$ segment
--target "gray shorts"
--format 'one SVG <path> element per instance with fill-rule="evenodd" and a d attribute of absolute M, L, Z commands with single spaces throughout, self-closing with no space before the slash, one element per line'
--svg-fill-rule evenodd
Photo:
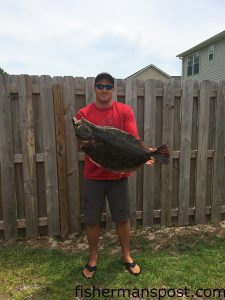
<path fill-rule="evenodd" d="M 130 209 L 128 193 L 128 178 L 123 178 L 119 180 L 96 180 L 84 179 L 84 197 L 85 201 L 84 206 L 85 210 L 84 217 L 84 223 L 89 224 L 99 224 L 101 221 L 101 216 L 106 195 L 108 200 L 110 211 L 112 215 L 112 220 L 117 223 L 122 221 L 126 221 L 130 216 Z"/>

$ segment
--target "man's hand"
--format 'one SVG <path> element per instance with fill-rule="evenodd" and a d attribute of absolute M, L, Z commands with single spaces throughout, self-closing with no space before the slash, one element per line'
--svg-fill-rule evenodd
<path fill-rule="evenodd" d="M 145 164 L 150 166 L 154 164 L 155 162 L 155 160 L 153 156 L 152 158 L 145 163 Z M 157 148 L 149 148 L 149 150 L 153 152 L 157 151 Z"/>

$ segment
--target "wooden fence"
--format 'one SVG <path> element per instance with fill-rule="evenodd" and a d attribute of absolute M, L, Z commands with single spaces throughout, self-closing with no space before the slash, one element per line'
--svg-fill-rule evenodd
<path fill-rule="evenodd" d="M 76 139 L 71 119 L 75 112 L 85 105 L 94 101 L 93 78 L 56 77 L 19 75 L 21 76 L 0 76 L 0 234 L 6 239 L 17 238 L 19 234 L 24 234 L 28 238 L 42 234 L 65 236 L 69 233 L 80 232 L 83 215 L 83 190 L 82 186 L 84 154 L 78 151 Z M 131 221 L 134 228 L 141 226 L 146 227 L 158 223 L 162 225 L 186 225 L 196 223 L 217 222 L 225 217 L 225 178 L 224 174 L 225 138 L 225 82 L 198 81 L 186 80 L 181 83 L 173 80 L 164 82 L 155 80 L 142 81 L 134 79 L 116 81 L 114 99 L 130 105 L 134 110 L 140 135 L 149 146 L 155 146 L 165 143 L 169 146 L 171 157 L 169 165 L 165 166 L 142 167 L 129 178 L 129 186 L 132 216 Z M 107 202 L 101 218 L 108 229 L 114 227 L 110 215 Z"/>

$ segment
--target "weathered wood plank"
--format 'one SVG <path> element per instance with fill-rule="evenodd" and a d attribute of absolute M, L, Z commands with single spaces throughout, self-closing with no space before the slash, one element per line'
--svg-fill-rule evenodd
<path fill-rule="evenodd" d="M 180 162 L 179 197 L 179 225 L 187 225 L 189 222 L 189 217 L 188 213 L 189 207 L 189 202 L 190 180 L 190 174 L 191 152 L 191 145 L 192 123 L 193 97 L 193 80 L 186 80 L 183 84 L 182 98 L 181 105 L 181 139 Z"/>
<path fill-rule="evenodd" d="M 105 206 L 106 212 L 106 228 L 107 230 L 114 229 L 115 229 L 115 224 L 112 220 L 112 218 L 107 197 L 106 198 L 106 208 Z M 117 81 L 115 78 L 114 83 L 114 90 L 112 98 L 115 101 L 117 101 Z"/>
<path fill-rule="evenodd" d="M 177 96 L 176 93 L 176 89 L 181 87 L 181 81 L 179 80 L 175 80 L 174 85 L 175 90 L 174 109 L 174 122 L 173 143 L 173 149 L 176 150 L 180 150 L 181 136 L 181 96 Z M 178 159 L 174 159 L 173 161 L 172 176 L 173 180 L 172 181 L 172 193 L 173 195 L 171 199 L 171 208 L 178 208 L 179 206 L 179 176 L 180 162 Z M 172 225 L 177 225 L 178 223 L 178 218 L 173 218 L 172 221 Z"/>
<path fill-rule="evenodd" d="M 215 122 L 216 124 L 215 115 L 215 105 L 216 99 L 210 97 L 209 112 L 209 121 L 208 148 L 209 149 L 213 150 L 214 149 L 215 131 Z M 213 159 L 211 158 L 207 158 L 207 172 L 206 191 L 206 204 L 204 205 L 208 206 L 212 204 L 212 191 L 213 171 Z M 214 81 L 211 86 L 211 88 L 214 88 L 216 84 Z M 206 218 L 205 222 L 209 222 L 210 221 L 209 218 Z"/>
<path fill-rule="evenodd" d="M 47 208 L 48 228 L 48 236 L 55 236 L 60 235 L 59 205 L 58 184 L 57 168 L 56 149 L 55 133 L 54 116 L 53 97 L 52 90 L 53 81 L 51 77 L 42 75 L 40 78 L 40 91 L 41 111 L 42 119 L 43 141 L 43 149 L 45 153 L 37 155 L 36 159 L 40 161 L 44 161 L 45 179 L 45 184 L 46 204 Z"/>
<path fill-rule="evenodd" d="M 199 100 L 199 95 L 197 99 L 197 97 L 193 95 L 193 102 L 192 123 L 192 128 L 191 149 L 191 155 L 190 176 L 190 183 L 189 202 L 189 206 L 191 207 L 195 207 L 196 197 L 196 162 L 197 152 L 198 144 L 197 146 L 198 139 L 197 141 L 198 135 L 198 120 Z M 196 80 L 194 82 L 194 91 L 197 87 L 198 91 L 200 87 L 200 81 Z"/>
<path fill-rule="evenodd" d="M 17 232 L 16 214 L 17 214 L 16 210 L 15 185 L 14 168 L 13 149 L 12 126 L 11 109 L 10 104 L 9 83 L 9 79 L 7 75 L 0 75 L 0 157 L 1 179 L 0 186 L 1 184 L 2 210 L 3 219 L 5 223 L 4 234 L 4 239 L 16 239 L 18 231 Z"/>
<path fill-rule="evenodd" d="M 137 179 L 136 186 L 137 191 L 136 194 L 136 210 L 142 210 L 143 208 L 143 180 L 144 170 L 144 166 L 143 166 L 139 168 L 138 168 L 136 172 Z M 144 117 L 144 97 L 140 96 L 138 96 L 137 99 L 137 127 L 139 135 L 139 136 L 143 141 L 144 137 L 144 121 L 143 123 Z M 145 83 L 144 81 L 139 79 L 137 84 L 140 88 L 144 88 Z M 141 225 L 143 224 L 138 224 L 138 226 Z"/>
<path fill-rule="evenodd" d="M 38 153 L 43 153 L 44 149 L 43 144 L 43 139 L 42 114 L 41 107 L 40 94 L 36 94 L 32 93 L 33 116 L 34 120 L 34 124 L 35 144 L 35 152 Z M 45 178 L 44 163 L 36 163 L 37 189 L 37 193 L 38 213 L 38 217 L 45 217 L 47 214 L 46 200 L 46 196 L 45 189 L 46 191 L 45 182 Z M 32 76 L 32 84 L 37 84 L 39 87 L 40 80 L 40 76 Z"/>
<path fill-rule="evenodd" d="M 18 88 L 16 94 L 10 94 L 11 113 L 11 117 L 13 121 L 12 123 L 12 127 L 13 149 L 14 157 L 15 158 L 16 154 L 21 156 L 21 165 L 15 164 L 14 166 L 15 184 L 17 209 L 17 218 L 25 218 L 24 186 L 23 169 L 22 163 L 23 161 L 22 157 L 21 134 L 20 118 L 19 109 L 19 101 Z M 18 80 L 19 80 L 18 76 L 14 75 L 10 75 L 9 80 L 10 84 L 13 83 L 17 85 L 18 87 Z M 14 158 L 14 162 L 15 163 L 17 162 Z"/>
<path fill-rule="evenodd" d="M 212 213 L 211 218 L 212 222 L 217 222 L 221 220 L 221 207 L 224 195 L 224 150 L 225 146 L 224 135 L 225 130 L 224 126 L 225 110 L 225 81 L 221 81 L 218 85 L 217 95 L 216 102 L 216 114 L 215 118 L 216 122 L 215 127 L 215 138 L 213 164 L 213 171 L 212 194 Z"/>
<path fill-rule="evenodd" d="M 126 80 L 126 90 L 125 103 L 131 107 L 134 113 L 135 118 L 137 121 L 137 79 L 134 79 L 130 78 Z M 136 227 L 136 204 L 137 184 L 137 175 L 135 171 L 129 178 L 128 181 L 129 194 L 131 211 L 131 224 L 135 229 Z"/>
<path fill-rule="evenodd" d="M 117 84 L 118 80 L 116 79 L 114 79 L 114 90 L 112 98 L 113 100 L 117 101 Z"/>
<path fill-rule="evenodd" d="M 162 135 L 163 115 L 163 97 L 161 96 L 156 96 L 156 109 L 155 113 L 156 117 L 155 136 L 155 146 L 158 146 L 162 144 Z M 154 209 L 161 209 L 162 189 L 161 171 L 161 166 L 160 166 L 156 164 L 154 166 L 154 171 L 155 175 L 154 180 L 154 199 L 153 203 L 154 205 Z"/>
<path fill-rule="evenodd" d="M 77 139 L 75 136 L 74 128 L 72 122 L 72 118 L 75 114 L 76 101 L 75 92 L 76 79 L 72 77 L 64 77 L 63 85 L 64 91 L 64 109 L 65 131 L 66 146 L 67 156 L 67 172 L 68 192 L 69 214 L 69 218 L 70 232 L 72 233 L 80 231 L 80 213 L 81 215 L 80 206 L 80 199 L 79 176 L 78 153 L 78 148 Z"/>
<path fill-rule="evenodd" d="M 167 144 L 170 154 L 173 149 L 173 132 L 174 126 L 173 128 L 174 120 L 174 102 L 175 94 L 174 83 L 173 79 L 168 81 L 164 82 L 164 87 L 163 110 L 163 122 L 162 143 Z M 172 172 L 173 162 L 172 157 L 168 165 L 162 165 L 162 192 L 161 215 L 161 224 L 164 226 L 171 226 L 171 208 L 172 186 Z"/>
<path fill-rule="evenodd" d="M 145 88 L 144 111 L 144 139 L 145 143 L 151 147 L 155 147 L 156 116 L 155 111 L 156 113 L 156 96 L 155 89 L 162 85 L 162 81 L 150 80 L 145 81 Z M 144 166 L 143 189 L 143 227 L 153 226 L 153 217 L 154 199 L 155 169 L 155 165 L 151 166 Z"/>
<path fill-rule="evenodd" d="M 173 162 L 172 176 L 173 178 L 172 183 L 172 187 L 173 195 L 171 199 L 171 208 L 178 208 L 179 206 L 179 178 L 180 178 L 179 174 L 180 164 L 180 160 L 178 159 L 174 159 Z M 174 114 L 174 150 L 180 150 L 181 130 L 181 122 L 180 117 L 181 119 L 180 112 L 181 108 L 180 107 L 181 103 L 181 99 L 177 97 L 175 97 Z M 177 219 L 172 219 L 172 224 L 178 224 L 178 219 L 176 218 Z"/>
<path fill-rule="evenodd" d="M 32 80 L 30 76 L 26 75 L 19 75 L 19 106 L 20 110 L 21 132 L 22 149 L 23 157 L 23 165 L 24 187 L 25 204 L 26 224 L 26 234 L 27 238 L 33 237 L 39 235 L 38 222 L 38 216 L 37 193 L 36 163 L 35 158 L 35 147 L 34 124 L 33 116 L 32 95 Z"/>
<path fill-rule="evenodd" d="M 204 209 L 206 205 L 206 192 L 207 170 L 207 157 L 208 143 L 209 121 L 209 112 L 210 96 L 211 82 L 206 80 L 201 82 L 200 93 L 199 107 L 198 126 L 198 150 L 197 154 L 196 177 L 196 204 L 195 219 L 196 223 L 205 223 L 205 214 Z"/>
<path fill-rule="evenodd" d="M 2 200 L 2 182 L 1 167 L 1 157 L 0 158 L 0 220 L 3 220 L 3 215 Z M 0 139 L 0 148 L 1 146 L 1 137 Z M 1 152 L 0 155 L 1 156 Z"/>
<path fill-rule="evenodd" d="M 95 98 L 94 88 L 94 84 L 95 78 L 91 77 L 87 77 L 89 78 L 86 78 L 85 83 L 85 89 L 86 101 L 86 105 L 91 104 L 89 103 L 95 102 L 96 96 Z"/>
<path fill-rule="evenodd" d="M 64 120 L 64 108 L 63 89 L 62 85 L 57 84 L 53 86 L 53 102 L 54 106 L 55 124 L 56 148 L 57 163 L 58 175 L 59 199 L 60 217 L 60 235 L 64 238 L 68 237 L 69 231 L 69 212 L 68 203 L 67 176 L 66 153 L 65 135 Z"/>

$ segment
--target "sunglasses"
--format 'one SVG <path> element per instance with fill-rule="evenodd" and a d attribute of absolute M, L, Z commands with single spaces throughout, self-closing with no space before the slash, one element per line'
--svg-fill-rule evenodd
<path fill-rule="evenodd" d="M 101 84 L 96 84 L 96 88 L 100 90 L 103 90 L 105 88 L 107 90 L 112 90 L 113 88 L 113 86 L 109 84 L 105 85 Z"/>

